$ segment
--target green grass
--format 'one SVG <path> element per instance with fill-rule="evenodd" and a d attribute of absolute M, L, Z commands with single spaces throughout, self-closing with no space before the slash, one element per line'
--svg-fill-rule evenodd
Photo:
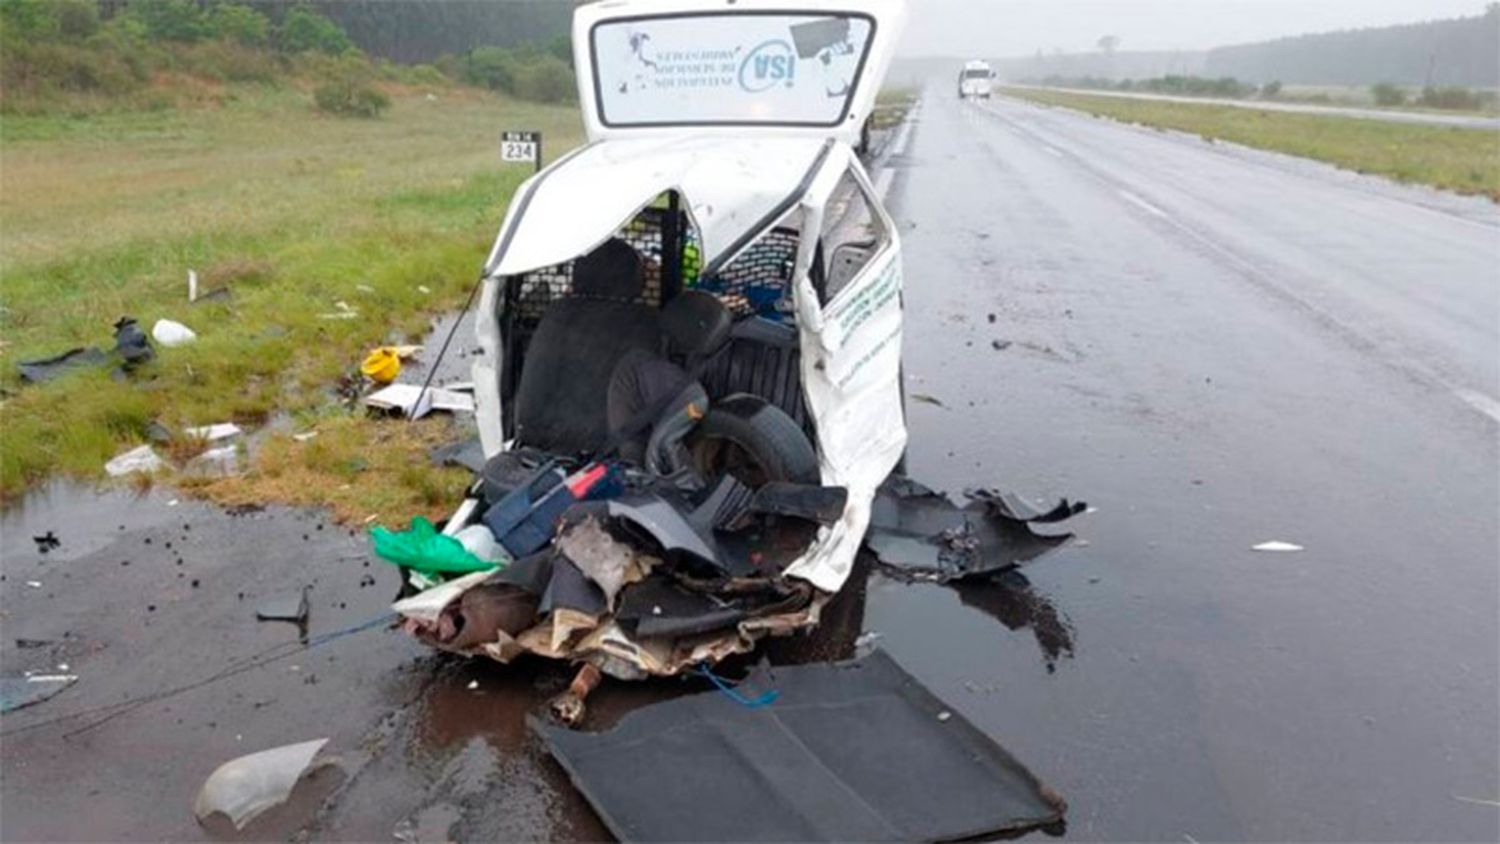
<path fill-rule="evenodd" d="M 497 136 L 505 128 L 540 129 L 556 155 L 580 138 L 575 108 L 521 103 L 464 88 L 397 96 L 389 113 L 379 120 L 346 120 L 318 115 L 301 90 L 249 87 L 213 107 L 65 116 L 6 116 L 0 129 L 0 389 L 0 498 L 10 499 L 53 472 L 95 478 L 109 456 L 142 439 L 152 420 L 172 427 L 230 420 L 259 424 L 278 414 L 326 414 L 333 385 L 372 345 L 420 336 L 432 316 L 460 305 L 483 260 L 510 195 L 530 169 L 498 163 Z M 84 345 L 112 346 L 111 325 L 121 315 L 134 315 L 146 329 L 163 316 L 188 324 L 200 337 L 193 345 L 158 350 L 158 360 L 124 381 L 86 372 L 44 385 L 20 385 L 14 363 Z M 188 304 L 186 274 L 196 268 L 205 288 L 228 286 L 229 301 Z M 323 319 L 340 300 L 360 313 L 358 320 Z M 411 483 L 431 487 L 433 479 L 411 477 Z"/>
<path fill-rule="evenodd" d="M 1205 137 L 1319 160 L 1353 171 L 1384 176 L 1402 182 L 1422 184 L 1466 194 L 1480 194 L 1500 202 L 1500 132 L 1480 129 L 1414 125 L 1344 117 L 1255 110 L 1241 107 L 1125 99 L 1032 89 L 1004 88 L 1005 94 L 1043 104 L 1072 108 L 1116 120 L 1193 133 Z"/>

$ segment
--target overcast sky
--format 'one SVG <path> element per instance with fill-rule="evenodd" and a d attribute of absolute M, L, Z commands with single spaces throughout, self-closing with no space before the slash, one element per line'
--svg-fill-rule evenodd
<path fill-rule="evenodd" d="M 1478 14 L 1485 9 L 1485 0 L 908 0 L 909 20 L 901 51 L 902 55 L 1003 56 L 1033 54 L 1037 49 L 1092 50 L 1101 35 L 1118 35 L 1121 50 L 1199 49 L 1317 31 L 1385 25 Z"/>

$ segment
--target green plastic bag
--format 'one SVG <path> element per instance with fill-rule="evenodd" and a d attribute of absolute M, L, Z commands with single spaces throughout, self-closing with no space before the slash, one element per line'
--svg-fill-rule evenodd
<path fill-rule="evenodd" d="M 439 533 L 431 522 L 422 516 L 412 519 L 410 531 L 394 532 L 380 526 L 372 527 L 371 534 L 376 554 L 385 560 L 427 574 L 463 574 L 497 569 L 498 565 L 482 560 L 471 553 L 455 538 Z"/>

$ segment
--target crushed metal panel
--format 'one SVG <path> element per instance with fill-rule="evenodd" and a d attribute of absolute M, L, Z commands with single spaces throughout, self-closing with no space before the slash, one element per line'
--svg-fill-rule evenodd
<path fill-rule="evenodd" d="M 776 669 L 774 682 L 779 694 L 774 704 L 753 710 L 712 692 L 654 705 L 628 715 L 609 732 L 584 734 L 532 719 L 531 724 L 614 835 L 622 841 L 953 840 L 1022 830 L 1060 822 L 1067 804 L 995 742 L 925 688 L 883 652 L 850 662 Z"/>

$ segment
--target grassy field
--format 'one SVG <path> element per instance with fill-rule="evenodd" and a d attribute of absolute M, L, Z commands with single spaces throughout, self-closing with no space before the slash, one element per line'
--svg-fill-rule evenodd
<path fill-rule="evenodd" d="M 1125 99 L 1032 89 L 1006 88 L 1005 94 L 1043 104 L 1072 108 L 1121 121 L 1193 133 L 1205 137 L 1315 159 L 1357 172 L 1381 175 L 1403 182 L 1429 185 L 1466 194 L 1481 194 L 1500 202 L 1500 131 L 1415 125 L 1342 117 L 1253 110 L 1241 107 Z"/>
<path fill-rule="evenodd" d="M 520 103 L 471 89 L 395 90 L 393 108 L 379 120 L 340 119 L 314 113 L 307 92 L 290 87 L 238 89 L 211 106 L 89 115 L 5 116 L 0 131 L 0 498 L 11 499 L 53 472 L 96 478 L 108 457 L 143 439 L 153 420 L 171 428 L 230 420 L 255 425 L 286 418 L 288 431 L 319 427 L 304 465 L 292 470 L 290 437 L 274 433 L 257 453 L 257 469 L 235 481 L 197 484 L 211 496 L 249 499 L 259 483 L 301 503 L 319 503 L 315 476 L 348 494 L 340 512 L 435 513 L 450 504 L 465 480 L 462 472 L 431 470 L 418 457 L 440 426 L 365 421 L 333 400 L 334 385 L 374 344 L 416 339 L 435 315 L 458 307 L 475 278 L 511 194 L 530 168 L 498 163 L 498 133 L 505 128 L 540 129 L 553 156 L 579 141 L 576 108 Z M 20 385 L 14 363 L 88 345 L 110 348 L 113 322 L 124 314 L 135 317 L 147 330 L 160 317 L 184 322 L 200 335 L 193 345 L 158 350 L 157 360 L 123 381 L 88 371 L 42 385 Z M 202 289 L 227 286 L 228 300 L 188 304 L 186 279 L 189 268 L 199 271 Z M 360 316 L 329 320 L 341 302 Z"/>

